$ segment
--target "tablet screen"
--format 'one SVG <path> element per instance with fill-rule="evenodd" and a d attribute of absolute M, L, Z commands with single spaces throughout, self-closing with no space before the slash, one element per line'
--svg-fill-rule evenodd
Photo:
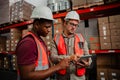
<path fill-rule="evenodd" d="M 78 61 L 81 62 L 81 60 L 87 60 L 91 57 L 93 56 L 91 55 L 84 55 L 83 57 L 82 55 Z"/>

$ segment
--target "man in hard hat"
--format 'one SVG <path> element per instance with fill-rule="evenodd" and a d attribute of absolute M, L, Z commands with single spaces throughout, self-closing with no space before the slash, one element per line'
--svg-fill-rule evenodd
<path fill-rule="evenodd" d="M 32 31 L 27 33 L 25 37 L 18 43 L 16 50 L 17 56 L 18 70 L 20 78 L 20 80 L 49 80 L 49 76 L 55 72 L 61 69 L 64 69 L 68 67 L 69 65 L 69 59 L 65 59 L 59 63 L 55 66 L 49 67 L 49 56 L 48 51 L 46 45 L 42 39 L 41 36 L 44 37 L 48 36 L 47 35 L 51 30 L 51 28 L 53 20 L 53 16 L 51 10 L 47 7 L 43 7 L 39 6 L 34 9 L 32 14 L 31 17 L 33 20 L 33 27 Z"/>
<path fill-rule="evenodd" d="M 68 12 L 64 20 L 65 20 L 63 24 L 63 33 L 61 34 L 57 34 L 54 36 L 54 40 L 51 44 L 51 56 L 52 62 L 56 64 L 57 63 L 63 59 L 65 58 L 69 58 L 73 55 L 77 55 L 81 56 L 85 55 L 89 55 L 89 53 L 86 40 L 84 38 L 82 35 L 83 34 L 76 34 L 75 32 L 77 28 L 80 21 L 80 19 L 78 13 L 75 11 L 71 11 L 69 12 Z M 57 80 L 85 80 L 85 71 L 86 71 L 85 67 L 88 67 L 91 63 L 91 58 L 89 58 L 84 60 L 78 61 L 80 60 L 72 62 L 68 68 L 67 69 L 59 70 L 57 73 Z"/>

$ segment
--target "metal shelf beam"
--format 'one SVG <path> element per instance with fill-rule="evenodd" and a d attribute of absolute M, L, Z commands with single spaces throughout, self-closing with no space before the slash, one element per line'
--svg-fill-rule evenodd
<path fill-rule="evenodd" d="M 1 26 L 0 31 L 2 30 L 6 30 L 12 28 L 18 27 L 30 24 L 33 22 L 31 21 L 23 21 L 25 22 L 15 23 L 17 24 L 12 24 L 8 26 L 2 27 Z"/>
<path fill-rule="evenodd" d="M 97 54 L 110 53 L 120 53 L 120 50 L 90 50 L 88 51 L 92 54 L 93 53 Z"/>
<path fill-rule="evenodd" d="M 111 4 L 96 6 L 97 7 L 88 8 L 76 10 L 79 14 L 82 14 L 92 12 L 101 11 L 105 10 L 112 9 L 120 7 L 120 2 Z M 66 17 L 64 16 L 68 13 L 67 12 L 64 12 L 55 14 L 54 15 L 53 17 L 55 18 Z"/>

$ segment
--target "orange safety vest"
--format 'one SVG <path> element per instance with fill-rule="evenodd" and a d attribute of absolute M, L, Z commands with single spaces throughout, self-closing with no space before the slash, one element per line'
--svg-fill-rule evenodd
<path fill-rule="evenodd" d="M 60 55 L 66 55 L 67 54 L 65 42 L 63 37 L 62 34 L 57 34 L 56 36 L 55 34 L 54 40 L 57 46 L 59 56 Z M 83 48 L 82 50 L 79 46 L 80 38 L 83 43 L 84 41 L 84 39 L 82 35 L 80 33 L 79 37 L 76 33 L 75 35 L 75 37 L 74 41 L 75 39 L 74 44 L 75 45 L 74 50 L 75 54 L 83 55 Z M 86 68 L 80 68 L 78 69 L 77 67 L 76 74 L 78 76 L 83 76 L 84 75 L 86 70 L 84 69 Z M 62 69 L 61 71 L 60 69 L 58 73 L 62 75 L 65 75 L 66 73 L 66 69 Z"/>
<path fill-rule="evenodd" d="M 38 38 L 31 32 L 27 32 L 27 33 L 24 37 L 28 35 L 31 35 L 34 39 L 37 45 L 38 55 L 38 57 L 35 63 L 36 67 L 35 66 L 35 70 L 45 70 L 49 68 L 48 55 L 46 54 L 48 54 L 44 47 L 43 46 L 40 42 Z M 19 71 L 18 69 L 18 76 L 17 80 L 20 80 L 20 76 Z M 46 80 L 47 80 L 47 79 L 46 78 Z"/>
<path fill-rule="evenodd" d="M 39 40 L 32 32 L 28 32 L 26 36 L 29 35 L 31 35 L 34 39 L 37 45 L 38 55 L 38 57 L 35 64 L 36 66 L 35 70 L 44 70 L 49 68 L 48 55 L 47 51 L 45 49 L 42 44 L 41 44 Z"/>

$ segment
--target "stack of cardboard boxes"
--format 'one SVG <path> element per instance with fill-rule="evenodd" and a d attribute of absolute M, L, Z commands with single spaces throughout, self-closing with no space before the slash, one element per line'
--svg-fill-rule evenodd
<path fill-rule="evenodd" d="M 120 55 L 119 54 L 115 54 L 111 53 L 112 54 L 108 53 L 110 54 L 101 54 L 97 55 L 97 80 L 119 80 L 120 78 L 120 71 L 119 68 L 120 70 L 120 65 L 118 61 L 120 60 Z"/>
<path fill-rule="evenodd" d="M 93 6 L 97 5 L 101 5 L 104 4 L 104 0 L 72 0 L 72 7 L 73 9 L 84 8 Z"/>
<path fill-rule="evenodd" d="M 86 6 L 87 1 L 86 3 L 86 0 L 72 0 L 72 8 L 75 9 L 83 7 L 85 4 Z"/>
<path fill-rule="evenodd" d="M 11 55 L 11 61 L 10 59 L 11 63 L 11 70 L 17 70 L 18 69 L 17 64 L 17 56 L 14 54 L 15 55 Z"/>
<path fill-rule="evenodd" d="M 47 4 L 48 2 L 47 6 L 53 11 L 51 12 L 56 12 L 60 11 L 67 10 L 70 8 L 70 4 L 69 0 L 48 0 Z"/>
<path fill-rule="evenodd" d="M 25 1 L 21 1 L 14 3 L 11 7 L 11 18 L 10 16 L 11 21 L 16 21 L 20 20 L 21 21 L 25 20 L 29 20 L 31 15 L 34 8 L 34 6 Z"/>
<path fill-rule="evenodd" d="M 120 49 L 120 15 L 117 15 L 113 16 L 109 16 L 110 26 L 110 30 L 111 34 L 110 38 L 111 37 L 112 49 Z"/>
<path fill-rule="evenodd" d="M 100 41 L 101 49 L 120 49 L 120 34 L 119 36 L 120 32 L 120 15 L 116 15 L 114 16 L 105 17 L 101 18 L 98 18 L 98 22 L 99 30 Z"/>
<path fill-rule="evenodd" d="M 12 28 L 11 30 L 10 28 L 10 39 L 7 39 L 6 42 L 6 51 L 15 51 L 17 44 L 21 38 L 22 37 L 21 34 L 21 30 L 20 30 L 16 28 Z"/>
<path fill-rule="evenodd" d="M 23 0 L 16 1 L 16 0 L 13 1 L 9 0 L 1 0 L 0 7 L 0 24 L 9 23 L 14 22 L 18 20 L 21 21 L 25 20 L 29 20 L 30 18 L 30 16 L 34 8 L 34 6 L 27 2 Z"/>
<path fill-rule="evenodd" d="M 14 70 L 17 70 L 17 58 L 15 54 L 12 55 L 8 53 L 9 54 L 0 54 L 0 70 L 8 71 L 12 70 L 16 71 Z"/>
<path fill-rule="evenodd" d="M 111 44 L 110 33 L 109 24 L 108 17 L 101 17 L 103 18 L 98 18 L 99 34 L 100 38 L 100 45 L 101 49 L 111 49 Z"/>
<path fill-rule="evenodd" d="M 1 0 L 0 3 L 0 24 L 1 24 L 5 23 L 10 22 L 10 4 L 9 0 Z"/>

